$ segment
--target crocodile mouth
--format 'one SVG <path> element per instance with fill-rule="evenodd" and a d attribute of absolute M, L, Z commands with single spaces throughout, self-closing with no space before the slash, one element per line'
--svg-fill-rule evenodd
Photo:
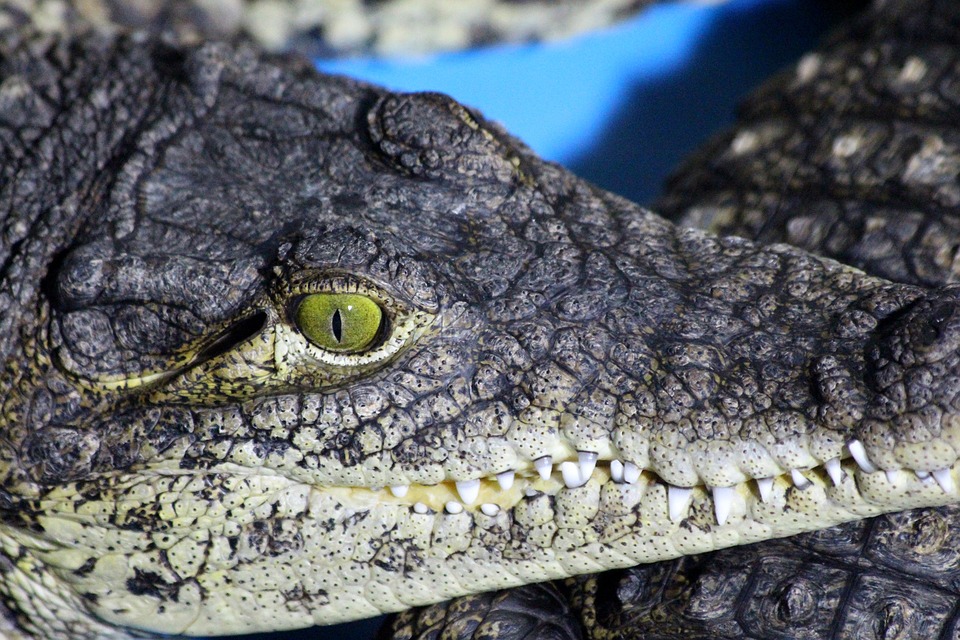
<path fill-rule="evenodd" d="M 416 514 L 442 513 L 455 514 L 474 510 L 492 518 L 502 510 L 515 508 L 523 499 L 542 495 L 555 496 L 564 490 L 577 489 L 593 482 L 603 485 L 611 484 L 646 491 L 659 487 L 665 515 L 674 523 L 682 522 L 696 503 L 711 502 L 716 524 L 723 526 L 735 515 L 745 516 L 745 498 L 750 496 L 756 505 L 770 504 L 786 491 L 806 491 L 816 486 L 828 490 L 836 490 L 851 482 L 861 491 L 868 485 L 872 496 L 863 496 L 882 504 L 884 483 L 894 495 L 918 484 L 926 488 L 939 487 L 945 503 L 958 495 L 953 466 L 930 470 L 902 468 L 882 471 L 870 460 L 860 440 L 850 440 L 846 445 L 848 457 L 833 457 L 822 464 L 802 469 L 792 469 L 777 476 L 751 479 L 731 486 L 676 486 L 666 481 L 653 471 L 619 459 L 600 459 L 597 453 L 577 451 L 577 459 L 555 459 L 551 456 L 536 457 L 528 466 L 503 471 L 487 477 L 433 484 L 405 484 L 369 488 L 379 500 L 407 505 Z"/>

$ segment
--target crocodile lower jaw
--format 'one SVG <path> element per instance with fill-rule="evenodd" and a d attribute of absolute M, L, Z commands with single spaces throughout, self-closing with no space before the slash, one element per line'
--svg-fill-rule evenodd
<path fill-rule="evenodd" d="M 785 536 L 897 510 L 957 502 L 960 464 L 930 476 L 909 471 L 866 471 L 852 458 L 763 481 L 750 480 L 721 489 L 671 487 L 651 472 L 598 460 L 586 482 L 563 483 L 563 461 L 550 467 L 551 474 L 517 472 L 509 489 L 503 489 L 495 476 L 464 487 L 473 502 L 466 504 L 453 481 L 429 487 L 411 486 L 400 498 L 389 489 L 317 485 L 267 470 L 227 464 L 209 470 L 153 469 L 136 474 L 104 477 L 102 491 L 66 484 L 43 498 L 39 530 L 10 530 L 11 542 L 57 572 L 51 583 L 69 597 L 80 598 L 96 617 L 121 626 L 136 626 L 159 632 L 195 634 L 236 633 L 334 623 L 499 588 L 656 561 Z M 267 597 L 285 593 L 303 594 L 295 603 Z M 247 586 L 263 592 L 263 601 L 253 598 Z M 120 587 L 134 584 L 136 595 Z"/>

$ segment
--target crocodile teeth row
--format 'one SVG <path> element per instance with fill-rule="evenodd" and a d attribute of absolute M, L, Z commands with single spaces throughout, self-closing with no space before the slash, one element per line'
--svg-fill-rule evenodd
<path fill-rule="evenodd" d="M 598 460 L 598 453 L 578 451 L 578 461 L 561 461 L 559 471 L 565 486 L 572 489 L 584 486 L 594 473 Z M 671 521 L 680 522 L 688 513 L 693 493 L 693 488 L 667 485 L 668 512 Z M 449 501 L 444 506 L 445 511 L 452 514 L 462 513 L 465 505 L 473 505 L 478 499 L 481 486 L 480 478 L 455 482 L 460 501 Z M 717 522 L 723 526 L 730 516 L 737 491 L 735 487 L 710 487 Z M 642 469 L 634 463 L 615 459 L 609 462 L 609 473 L 612 481 L 619 484 L 636 484 L 642 475 Z M 875 473 L 881 470 L 870 461 L 863 444 L 858 440 L 852 440 L 846 444 L 854 461 L 865 473 Z M 954 483 L 950 470 L 946 468 L 934 471 L 915 471 L 917 478 L 929 482 L 936 481 L 944 492 L 953 492 Z M 844 474 L 839 456 L 824 462 L 824 469 L 835 487 L 840 485 Z M 533 466 L 540 478 L 547 480 L 552 476 L 554 463 L 551 456 L 545 455 L 533 460 Z M 768 502 L 773 494 L 774 478 L 760 478 L 755 480 L 761 502 Z M 791 469 L 789 473 L 792 484 L 802 491 L 813 484 L 800 469 Z M 504 491 L 512 489 L 517 474 L 511 470 L 496 474 L 497 485 Z M 501 509 L 499 504 L 483 503 L 479 511 L 493 518 Z M 410 489 L 406 484 L 388 487 L 395 497 L 405 497 Z M 885 470 L 887 481 L 894 483 L 900 470 Z M 426 513 L 430 510 L 423 502 L 413 504 L 415 513 Z M 523 493 L 529 497 L 540 493 L 529 486 Z"/>
<path fill-rule="evenodd" d="M 940 470 L 929 471 L 917 470 L 913 472 L 920 480 L 928 480 L 932 477 L 946 494 L 954 491 L 954 483 L 949 469 L 945 468 Z M 869 459 L 862 443 L 857 440 L 852 440 L 847 445 L 852 457 L 861 469 L 867 473 L 873 473 L 879 470 Z M 835 459 L 826 462 L 826 467 L 835 485 L 839 485 L 840 479 L 839 460 Z M 897 470 L 886 470 L 885 474 L 889 482 L 895 482 Z M 831 465 L 836 470 L 831 471 Z"/>
<path fill-rule="evenodd" d="M 480 506 L 481 512 L 490 517 L 496 516 L 502 508 L 498 505 L 493 503 L 485 503 Z M 464 505 L 456 501 L 449 501 L 444 505 L 444 509 L 447 513 L 454 514 L 458 514 L 464 512 Z M 416 513 L 421 514 L 425 514 L 429 512 L 429 507 L 425 504 L 421 502 L 416 502 L 413 508 Z"/>

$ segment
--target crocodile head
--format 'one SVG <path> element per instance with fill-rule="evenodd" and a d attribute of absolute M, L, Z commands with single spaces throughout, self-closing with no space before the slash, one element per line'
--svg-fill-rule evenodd
<path fill-rule="evenodd" d="M 960 429 L 960 288 L 926 290 L 888 282 L 784 246 L 767 246 L 680 229 L 539 159 L 500 128 L 443 95 L 400 95 L 218 45 L 179 52 L 137 41 L 91 45 L 86 56 L 112 70 L 65 80 L 61 108 L 16 161 L 19 179 L 4 186 L 8 225 L 4 282 L 5 371 L 0 474 L 1 594 L 34 634 L 111 635 L 111 625 L 171 633 L 211 634 L 298 627 L 356 618 L 494 588 L 673 557 L 813 529 L 885 511 L 952 502 Z M 69 153 L 51 159 L 43 146 L 52 135 Z M 23 89 L 13 108 L 32 109 L 34 93 Z M 34 195 L 54 179 L 70 191 Z"/>

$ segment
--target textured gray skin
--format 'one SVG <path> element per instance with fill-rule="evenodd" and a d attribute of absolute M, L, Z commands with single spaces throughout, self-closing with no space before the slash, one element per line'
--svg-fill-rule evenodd
<path fill-rule="evenodd" d="M 679 171 L 655 209 L 682 223 L 768 242 L 789 242 L 896 280 L 932 287 L 957 281 L 960 232 L 956 212 L 958 192 L 958 44 L 960 37 L 960 7 L 954 2 L 896 2 L 885 2 L 833 36 L 827 44 L 751 96 L 743 106 L 737 127 L 710 143 Z M 480 596 L 401 615 L 392 625 L 397 638 L 438 638 L 446 630 L 496 621 L 503 611 L 523 610 L 518 620 L 537 621 L 543 630 L 568 629 L 553 637 L 635 638 L 649 640 L 692 638 L 818 639 L 955 638 L 960 634 L 960 581 L 960 508 L 949 506 L 883 516 L 810 534 L 557 583 Z M 522 625 L 515 634 L 501 637 L 530 637 Z"/>
<path fill-rule="evenodd" d="M 883 439 L 924 439 L 954 412 L 958 293 L 889 283 L 783 247 L 768 248 L 679 229 L 538 159 L 495 127 L 441 96 L 394 96 L 347 80 L 321 78 L 299 62 L 271 62 L 248 50 L 214 46 L 183 52 L 146 42 L 87 39 L 69 46 L 41 41 L 9 46 L 2 62 L 3 257 L 0 354 L 4 359 L 2 522 L 7 539 L 3 565 L 7 623 L 35 634 L 69 633 L 86 638 L 103 632 L 87 621 L 30 613 L 9 575 L 42 553 L 19 539 L 63 543 L 41 518 L 57 505 L 50 492 L 66 491 L 99 517 L 90 533 L 158 530 L 169 526 L 158 503 L 119 516 L 103 509 L 115 497 L 117 473 L 159 467 L 209 475 L 200 497 L 221 498 L 223 460 L 317 483 L 372 485 L 470 478 L 499 472 L 505 459 L 484 448 L 512 424 L 516 457 L 535 458 L 557 438 L 576 450 L 593 450 L 611 438 L 632 459 L 630 435 L 644 432 L 661 447 L 643 465 L 659 484 L 714 485 L 753 471 L 715 465 L 709 454 L 734 436 L 769 444 L 787 469 L 803 445 L 835 455 L 849 438 L 867 439 L 876 460 L 895 454 Z M 264 325 L 283 325 L 291 291 L 334 270 L 372 281 L 402 306 L 437 317 L 420 338 L 377 368 L 337 372 L 296 369 L 231 387 L 220 361 Z M 267 512 L 236 537 L 236 544 L 288 559 L 309 516 Z M 112 587 L 173 608 L 196 581 L 141 573 Z M 102 594 L 85 590 L 96 561 L 72 568 L 33 566 L 38 578 L 72 581 L 82 604 L 101 614 Z M 505 512 L 507 541 L 525 551 L 536 544 L 515 514 Z M 319 403 L 340 418 L 310 440 L 309 404 Z M 171 369 L 176 373 L 130 389 L 103 383 Z M 325 592 L 286 595 L 289 604 L 324 606 Z M 905 404 L 895 383 L 900 375 L 925 383 L 909 385 Z M 359 470 L 375 458 L 382 466 Z"/>

